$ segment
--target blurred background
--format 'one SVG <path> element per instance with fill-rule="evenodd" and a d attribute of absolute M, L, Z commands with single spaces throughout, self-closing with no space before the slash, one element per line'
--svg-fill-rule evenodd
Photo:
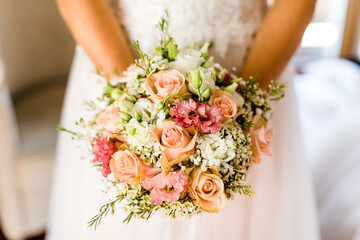
<path fill-rule="evenodd" d="M 0 0 L 0 230 L 0 239 L 43 239 L 45 231 L 53 169 L 56 140 L 56 126 L 59 121 L 62 102 L 74 52 L 75 44 L 57 11 L 55 1 L 34 0 L 28 1 Z M 296 70 L 295 83 L 303 135 L 310 168 L 313 176 L 321 228 L 322 239 L 360 239 L 360 62 L 360 0 L 318 0 L 315 14 L 312 22 L 307 28 L 300 47 L 292 60 Z M 14 155 L 7 155 L 7 150 L 15 145 L 11 143 L 16 143 L 17 148 Z"/>

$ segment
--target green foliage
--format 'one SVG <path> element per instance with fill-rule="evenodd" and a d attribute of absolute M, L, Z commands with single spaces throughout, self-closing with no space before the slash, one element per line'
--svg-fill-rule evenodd
<path fill-rule="evenodd" d="M 114 214 L 115 212 L 115 204 L 122 201 L 125 197 L 125 195 L 119 195 L 115 200 L 110 202 L 106 204 L 101 207 L 98 214 L 91 219 L 88 223 L 88 227 L 94 227 L 96 231 L 97 225 L 98 227 L 104 217 L 106 217 L 109 213 Z"/>
<path fill-rule="evenodd" d="M 176 43 L 174 39 L 170 36 L 169 31 L 168 14 L 166 13 L 161 19 L 158 24 L 158 28 L 160 29 L 161 38 L 160 42 L 160 46 L 154 48 L 154 51 L 155 55 L 161 56 L 169 60 L 170 61 L 174 61 L 179 51 Z"/>

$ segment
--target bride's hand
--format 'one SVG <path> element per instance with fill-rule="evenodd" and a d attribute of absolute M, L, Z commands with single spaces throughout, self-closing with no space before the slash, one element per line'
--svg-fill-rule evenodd
<path fill-rule="evenodd" d="M 312 17 L 316 1 L 317 0 L 275 0 L 273 7 L 268 12 L 256 36 L 247 58 L 241 75 L 246 79 L 250 76 L 254 76 L 258 74 L 260 77 L 260 86 L 265 89 L 271 80 L 276 80 L 284 69 L 290 59 L 294 53 L 300 42 L 303 34 Z"/>
<path fill-rule="evenodd" d="M 73 35 L 77 43 L 83 47 L 85 51 L 99 70 L 105 73 L 108 80 L 114 77 L 116 71 L 121 72 L 127 68 L 133 60 L 129 45 L 127 43 L 124 31 L 121 27 L 106 0 L 56 0 L 61 14 Z"/>

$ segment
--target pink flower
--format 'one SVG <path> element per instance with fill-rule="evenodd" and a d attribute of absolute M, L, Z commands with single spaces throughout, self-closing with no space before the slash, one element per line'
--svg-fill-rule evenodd
<path fill-rule="evenodd" d="M 190 101 L 180 100 L 176 100 L 173 104 L 175 108 L 171 108 L 170 110 L 170 114 L 173 118 L 172 120 L 177 124 L 175 125 L 181 126 L 187 128 L 191 127 L 192 125 L 196 125 L 199 121 L 199 117 L 196 110 L 197 108 L 197 103 L 192 99 L 188 100 Z"/>
<path fill-rule="evenodd" d="M 273 135 L 272 131 L 263 126 L 260 128 L 252 131 L 251 134 L 251 138 L 253 142 L 254 160 L 255 163 L 259 163 L 261 159 L 261 156 L 271 156 L 270 148 L 272 144 L 273 140 Z"/>
<path fill-rule="evenodd" d="M 141 185 L 146 189 L 151 191 L 150 195 L 151 201 L 154 205 L 159 205 L 165 201 L 169 202 L 173 202 L 177 201 L 180 197 L 181 193 L 186 191 L 186 189 L 188 182 L 188 177 L 183 170 L 176 172 L 171 172 L 167 174 L 163 172 L 151 178 L 147 177 L 145 179 Z"/>
<path fill-rule="evenodd" d="M 109 160 L 110 162 L 111 157 L 117 150 L 117 148 L 116 143 L 107 140 L 107 136 L 103 135 L 101 135 L 95 142 L 95 143 L 93 147 L 93 153 L 95 157 L 94 156 L 93 162 L 98 162 L 102 164 L 102 169 L 101 171 L 103 176 L 106 177 L 111 173 L 109 165 Z"/>
<path fill-rule="evenodd" d="M 125 70 L 127 71 L 123 71 L 121 76 L 118 78 L 118 82 L 124 83 L 132 81 L 136 77 L 137 73 L 137 71 L 141 68 L 136 65 L 137 64 L 132 64 Z M 141 66 L 145 66 L 145 64 L 141 63 Z"/>
<path fill-rule="evenodd" d="M 115 124 L 122 121 L 122 119 L 119 113 L 120 110 L 119 107 L 118 107 L 114 105 L 109 105 L 105 110 L 105 111 L 99 114 L 96 119 L 96 123 L 98 128 L 103 129 L 108 132 L 112 133 L 116 133 L 120 131 L 119 127 Z"/>
<path fill-rule="evenodd" d="M 192 99 L 187 101 L 183 100 L 176 100 L 173 105 L 175 107 L 170 109 L 170 115 L 172 116 L 172 120 L 179 126 L 183 127 L 188 128 L 194 125 L 198 127 L 201 131 L 215 133 L 219 131 L 222 125 L 222 121 L 224 120 L 224 111 L 216 105 L 211 106 L 207 104 L 201 103 L 197 103 Z"/>
<path fill-rule="evenodd" d="M 202 132 L 209 132 L 213 134 L 217 132 L 221 129 L 223 118 L 224 120 L 224 114 L 223 110 L 216 106 L 211 106 L 203 103 L 199 103 L 197 107 L 197 114 L 198 112 L 200 122 L 199 122 L 198 126 Z"/>

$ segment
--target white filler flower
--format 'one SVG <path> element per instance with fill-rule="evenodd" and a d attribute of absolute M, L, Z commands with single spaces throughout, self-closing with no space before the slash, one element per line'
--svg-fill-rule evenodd
<path fill-rule="evenodd" d="M 155 104 L 146 98 L 140 98 L 142 99 L 138 99 L 133 108 L 131 112 L 131 114 L 133 117 L 136 111 L 140 116 L 142 120 L 147 122 L 155 118 L 155 116 L 156 110 L 155 112 L 156 107 Z"/>
<path fill-rule="evenodd" d="M 225 139 L 215 134 L 206 134 L 200 141 L 198 146 L 201 151 L 201 156 L 205 159 L 203 160 L 207 160 L 207 164 L 205 165 L 212 166 L 214 165 L 219 167 L 222 162 L 227 162 L 233 159 L 236 155 L 234 147 L 235 146 L 235 142 L 231 141 L 231 139 Z"/>

